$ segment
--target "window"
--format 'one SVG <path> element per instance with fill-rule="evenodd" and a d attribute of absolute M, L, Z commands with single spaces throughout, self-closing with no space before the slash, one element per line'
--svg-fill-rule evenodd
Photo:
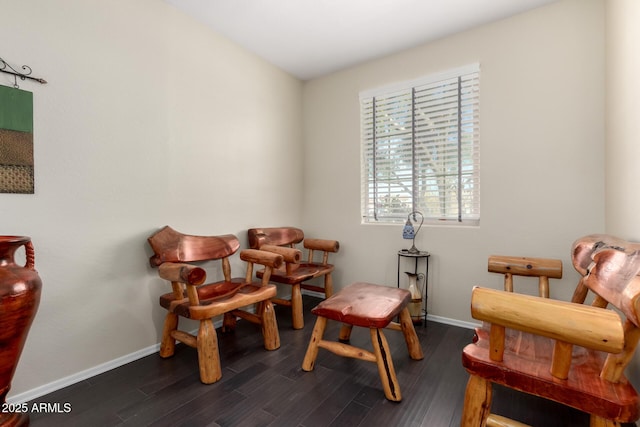
<path fill-rule="evenodd" d="M 362 178 L 361 199 L 363 223 L 392 223 L 405 221 L 409 212 L 417 210 L 424 214 L 425 222 L 477 224 L 480 218 L 479 145 L 479 64 L 466 67 L 393 86 L 360 93 L 362 158 L 361 173 Z"/>

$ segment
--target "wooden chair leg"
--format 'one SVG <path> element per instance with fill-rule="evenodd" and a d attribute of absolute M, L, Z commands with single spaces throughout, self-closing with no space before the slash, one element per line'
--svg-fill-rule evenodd
<path fill-rule="evenodd" d="M 261 303 L 259 306 L 261 321 L 261 325 L 264 342 L 264 346 L 266 350 L 274 350 L 280 348 L 280 340 L 277 322 L 272 302 L 268 300 Z"/>
<path fill-rule="evenodd" d="M 234 332 L 236 328 L 237 322 L 236 316 L 233 314 L 229 312 L 225 313 L 224 312 L 223 319 L 222 332 L 226 333 L 229 332 Z"/>
<path fill-rule="evenodd" d="M 177 315 L 171 312 L 168 312 L 165 318 L 164 324 L 161 344 L 160 349 L 160 357 L 165 358 L 173 356 L 175 350 L 176 340 L 172 337 L 171 333 L 177 329 L 179 319 Z"/>
<path fill-rule="evenodd" d="M 323 337 L 326 328 L 327 320 L 325 317 L 318 316 L 315 324 L 305 356 L 303 361 L 302 368 L 305 371 L 312 371 L 318 354 L 319 344 Z"/>
<path fill-rule="evenodd" d="M 200 321 L 200 325 L 197 337 L 197 347 L 201 382 L 208 384 L 214 383 L 220 379 L 222 375 L 221 367 L 219 355 L 217 335 L 212 320 L 207 319 Z"/>
<path fill-rule="evenodd" d="M 304 328 L 303 307 L 303 303 L 300 284 L 296 284 L 292 286 L 291 302 L 292 312 L 292 323 L 294 329 L 300 329 Z"/>
<path fill-rule="evenodd" d="M 391 401 L 399 402 L 402 398 L 398 381 L 396 376 L 390 351 L 387 340 L 383 333 L 382 329 L 370 328 L 370 333 L 374 351 L 376 358 L 376 362 L 386 398 Z"/>
<path fill-rule="evenodd" d="M 468 381 L 466 389 L 463 411 L 460 423 L 461 427 L 485 427 L 487 419 L 490 414 L 491 403 L 492 399 L 492 387 L 490 382 L 478 376 L 471 375 Z"/>
<path fill-rule="evenodd" d="M 333 284 L 332 277 L 331 273 L 329 273 L 324 276 L 324 279 L 325 299 L 328 298 L 333 295 Z"/>
<path fill-rule="evenodd" d="M 410 357 L 414 360 L 422 360 L 424 357 L 424 355 L 421 347 L 412 321 L 411 316 L 407 307 L 404 307 L 399 316 L 400 320 L 401 329 L 405 339 L 407 347 Z"/>
<path fill-rule="evenodd" d="M 264 301 L 257 302 L 259 303 L 254 304 L 254 313 L 262 313 L 264 309 Z"/>
<path fill-rule="evenodd" d="M 605 419 L 592 414 L 590 418 L 590 427 L 620 427 L 621 425 L 620 423 L 610 420 Z"/>
<path fill-rule="evenodd" d="M 349 342 L 350 341 L 350 337 L 353 327 L 353 325 L 344 323 L 341 328 L 340 330 L 339 337 L 339 341 L 345 343 Z"/>

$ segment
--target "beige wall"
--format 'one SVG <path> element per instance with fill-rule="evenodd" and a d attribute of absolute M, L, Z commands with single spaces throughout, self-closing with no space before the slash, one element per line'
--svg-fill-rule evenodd
<path fill-rule="evenodd" d="M 640 36 L 640 2 L 633 0 L 606 0 L 606 231 L 611 234 L 635 241 L 640 241 L 640 223 L 637 216 L 640 211 L 640 200 L 637 196 L 640 179 L 640 170 L 637 165 L 640 155 L 640 123 L 638 119 L 640 108 L 640 84 L 637 79 L 640 74 L 640 54 L 638 47 Z M 640 354 L 636 353 L 636 357 L 630 367 L 628 374 L 636 385 L 640 384 Z"/>
<path fill-rule="evenodd" d="M 246 247 L 246 229 L 257 223 L 296 223 L 300 222 L 302 179 L 301 159 L 302 83 L 234 45 L 159 0 L 111 1 L 60 0 L 0 0 L 2 58 L 14 65 L 30 64 L 35 75 L 50 81 L 46 86 L 20 81 L 21 88 L 34 92 L 36 190 L 34 195 L 0 194 L 1 233 L 32 236 L 36 251 L 36 266 L 44 283 L 41 303 L 14 379 L 11 396 L 68 379 L 84 371 L 146 349 L 159 342 L 163 313 L 157 302 L 159 294 L 170 290 L 148 266 L 147 236 L 165 224 L 193 234 L 237 233 Z M 8 76 L 0 74 L 0 85 L 14 84 Z"/>
<path fill-rule="evenodd" d="M 363 90 L 418 77 L 475 62 L 481 63 L 481 223 L 479 227 L 423 227 L 416 241 L 417 248 L 432 252 L 428 309 L 431 314 L 470 322 L 469 297 L 473 284 L 501 287 L 501 278 L 486 273 L 487 257 L 491 254 L 559 257 L 564 261 L 565 277 L 560 284 L 552 284 L 551 295 L 556 298 L 569 299 L 577 280 L 569 259 L 571 243 L 580 236 L 604 230 L 604 2 L 597 0 L 567 0 L 306 83 L 304 87 L 305 196 L 303 213 L 306 228 L 342 240 L 341 252 L 335 282 L 338 288 L 355 280 L 396 285 L 396 251 L 410 245 L 401 239 L 401 226 L 362 225 L 360 218 L 360 141 L 358 93 Z M 533 287 L 522 291 L 535 292 Z"/>
<path fill-rule="evenodd" d="M 640 241 L 640 223 L 638 219 L 640 210 L 640 200 L 637 196 L 640 179 L 640 169 L 637 164 L 640 157 L 640 122 L 637 115 L 640 110 L 640 53 L 639 49 L 640 33 L 640 2 L 633 0 L 607 0 L 606 5 L 606 126 L 606 226 L 607 232 L 629 239 Z"/>

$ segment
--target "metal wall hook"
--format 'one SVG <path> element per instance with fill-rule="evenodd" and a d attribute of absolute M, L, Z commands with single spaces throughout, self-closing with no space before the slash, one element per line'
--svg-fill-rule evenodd
<path fill-rule="evenodd" d="M 17 89 L 19 88 L 18 82 L 18 78 L 23 81 L 29 79 L 38 82 L 42 84 L 47 84 L 47 81 L 41 78 L 31 77 L 32 70 L 30 66 L 24 65 L 20 68 L 24 71 L 23 72 L 19 72 L 0 57 L 0 72 L 9 74 L 14 76 L 14 83 L 13 87 Z"/>

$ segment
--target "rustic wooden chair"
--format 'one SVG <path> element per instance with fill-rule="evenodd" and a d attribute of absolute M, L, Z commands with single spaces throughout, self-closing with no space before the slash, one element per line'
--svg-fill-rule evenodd
<path fill-rule="evenodd" d="M 539 296 L 549 298 L 549 279 L 554 278 L 558 279 L 562 278 L 563 268 L 561 260 L 556 259 L 491 255 L 488 260 L 488 271 L 495 273 L 504 274 L 504 291 L 513 292 L 514 288 L 514 283 L 513 276 L 538 277 Z"/>
<path fill-rule="evenodd" d="M 253 228 L 248 230 L 248 239 L 250 248 L 270 251 L 282 255 L 284 259 L 284 265 L 272 272 L 270 281 L 291 286 L 291 299 L 272 298 L 274 303 L 291 307 L 293 328 L 301 330 L 304 326 L 302 295 L 300 290 L 305 289 L 325 294 L 325 298 L 331 296 L 333 291 L 332 273 L 335 267 L 328 262 L 329 253 L 336 253 L 339 249 L 339 242 L 335 240 L 305 238 L 303 230 L 293 227 L 275 227 L 271 228 Z M 318 277 L 324 277 L 324 287 L 318 286 L 305 282 Z M 301 242 L 308 252 L 306 262 L 303 258 L 302 252 L 295 246 Z M 260 278 L 264 274 L 264 270 L 258 270 L 256 274 Z M 322 253 L 321 260 L 316 258 L 316 253 Z"/>
<path fill-rule="evenodd" d="M 197 349 L 201 382 L 208 384 L 218 381 L 222 377 L 217 337 L 212 318 L 223 315 L 223 329 L 235 328 L 236 316 L 261 325 L 265 349 L 274 350 L 280 347 L 279 333 L 271 299 L 276 295 L 276 287 L 267 283 L 272 270 L 283 263 L 282 255 L 256 250 L 242 250 L 239 257 L 248 264 L 245 278 L 232 278 L 229 257 L 238 251 L 240 244 L 234 235 L 200 236 L 185 235 L 166 226 L 147 239 L 155 254 L 150 259 L 151 266 L 159 267 L 159 277 L 171 281 L 173 292 L 160 296 L 160 305 L 168 310 L 165 320 L 160 351 L 160 356 L 166 358 L 174 355 L 176 340 Z M 205 285 L 206 273 L 202 267 L 190 263 L 220 259 L 224 279 Z M 197 336 L 177 329 L 179 316 L 200 321 Z M 252 281 L 254 263 L 265 267 L 261 282 Z M 240 308 L 255 305 L 255 313 Z"/>
<path fill-rule="evenodd" d="M 625 368 L 632 358 L 640 338 L 640 245 L 605 236 L 588 236 L 576 241 L 573 246 L 573 262 L 584 275 L 580 284 L 597 295 L 592 306 L 476 287 L 472 292 L 471 311 L 473 317 L 491 325 L 476 330 L 475 342 L 463 348 L 462 363 L 470 375 L 466 391 L 461 426 L 491 426 L 524 425 L 495 414 L 491 414 L 492 382 L 501 385 L 558 402 L 590 414 L 592 427 L 603 426 L 618 426 L 622 423 L 633 422 L 640 418 L 640 400 L 636 391 L 624 375 Z M 607 304 L 614 306 L 618 311 L 606 309 Z"/>

